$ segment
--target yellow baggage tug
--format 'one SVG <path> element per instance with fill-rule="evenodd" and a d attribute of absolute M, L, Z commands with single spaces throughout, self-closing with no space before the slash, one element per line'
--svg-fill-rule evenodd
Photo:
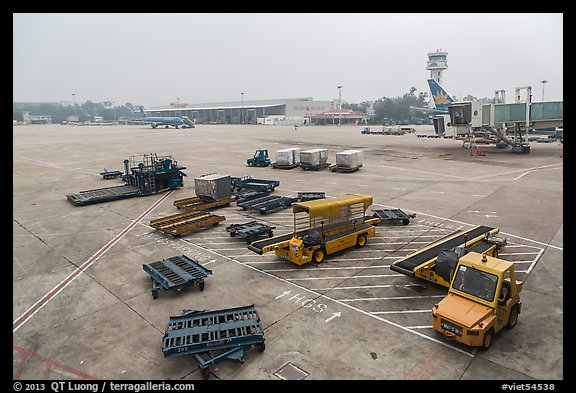
<path fill-rule="evenodd" d="M 367 238 L 375 236 L 375 229 L 374 224 L 381 222 L 380 218 L 365 215 L 367 208 L 372 205 L 372 196 L 357 194 L 350 194 L 333 198 L 321 199 L 293 204 L 294 224 L 293 233 L 274 237 L 254 242 L 249 245 L 249 249 L 261 255 L 274 250 L 277 255 L 298 265 L 302 265 L 309 262 L 320 263 L 329 255 L 353 246 L 362 247 L 366 244 Z"/>

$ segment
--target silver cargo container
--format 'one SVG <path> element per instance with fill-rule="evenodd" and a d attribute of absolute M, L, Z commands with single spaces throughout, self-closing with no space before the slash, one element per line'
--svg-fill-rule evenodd
<path fill-rule="evenodd" d="M 195 178 L 195 191 L 197 196 L 206 198 L 210 198 L 217 201 L 231 197 L 231 180 L 230 175 L 209 174 Z"/>
<path fill-rule="evenodd" d="M 313 149 L 300 152 L 300 162 L 304 164 L 317 165 L 323 165 L 327 163 L 327 159 L 328 153 L 327 149 Z"/>
<path fill-rule="evenodd" d="M 363 155 L 361 150 L 345 150 L 347 151 L 340 152 L 336 154 L 336 166 L 346 168 L 356 168 L 362 166 L 362 155 Z"/>
<path fill-rule="evenodd" d="M 289 165 L 298 164 L 300 161 L 300 148 L 289 148 L 285 149 L 277 150 L 276 157 L 276 163 L 282 165 Z"/>

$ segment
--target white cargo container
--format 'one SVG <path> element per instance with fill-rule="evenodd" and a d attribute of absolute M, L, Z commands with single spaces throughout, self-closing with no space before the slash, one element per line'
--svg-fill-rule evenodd
<path fill-rule="evenodd" d="M 327 149 L 309 149 L 311 150 L 300 151 L 300 164 L 307 164 L 315 166 L 321 165 L 325 165 L 327 163 L 327 159 L 328 153 Z"/>
<path fill-rule="evenodd" d="M 336 166 L 342 168 L 351 169 L 358 168 L 362 166 L 362 158 L 363 154 L 362 150 L 345 150 L 347 151 L 340 152 L 336 154 Z"/>
<path fill-rule="evenodd" d="M 281 149 L 276 152 L 276 164 L 281 165 L 292 165 L 300 163 L 300 148 L 288 148 L 286 149 Z"/>

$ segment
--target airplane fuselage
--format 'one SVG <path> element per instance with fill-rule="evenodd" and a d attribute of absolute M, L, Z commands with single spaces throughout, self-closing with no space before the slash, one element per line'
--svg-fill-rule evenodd
<path fill-rule="evenodd" d="M 146 117 L 141 119 L 142 122 L 146 124 L 150 124 L 152 128 L 156 128 L 159 126 L 164 126 L 167 128 L 170 126 L 177 128 L 181 127 L 186 128 L 186 127 L 193 128 L 194 126 L 192 122 L 187 119 L 185 120 L 179 117 Z"/>

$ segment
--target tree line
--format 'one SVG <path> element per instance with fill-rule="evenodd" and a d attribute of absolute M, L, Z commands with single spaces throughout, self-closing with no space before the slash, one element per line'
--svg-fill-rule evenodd
<path fill-rule="evenodd" d="M 74 105 L 64 105 L 60 103 L 13 103 L 13 119 L 19 121 L 23 121 L 23 116 L 22 112 L 28 111 L 33 115 L 51 115 L 53 123 L 60 123 L 66 120 L 68 116 L 77 116 L 80 122 L 93 121 L 95 116 L 102 116 L 104 121 L 123 120 L 130 120 L 138 117 L 134 112 L 141 106 L 128 103 L 116 107 L 112 102 L 108 101 L 98 103 L 87 101 Z"/>

